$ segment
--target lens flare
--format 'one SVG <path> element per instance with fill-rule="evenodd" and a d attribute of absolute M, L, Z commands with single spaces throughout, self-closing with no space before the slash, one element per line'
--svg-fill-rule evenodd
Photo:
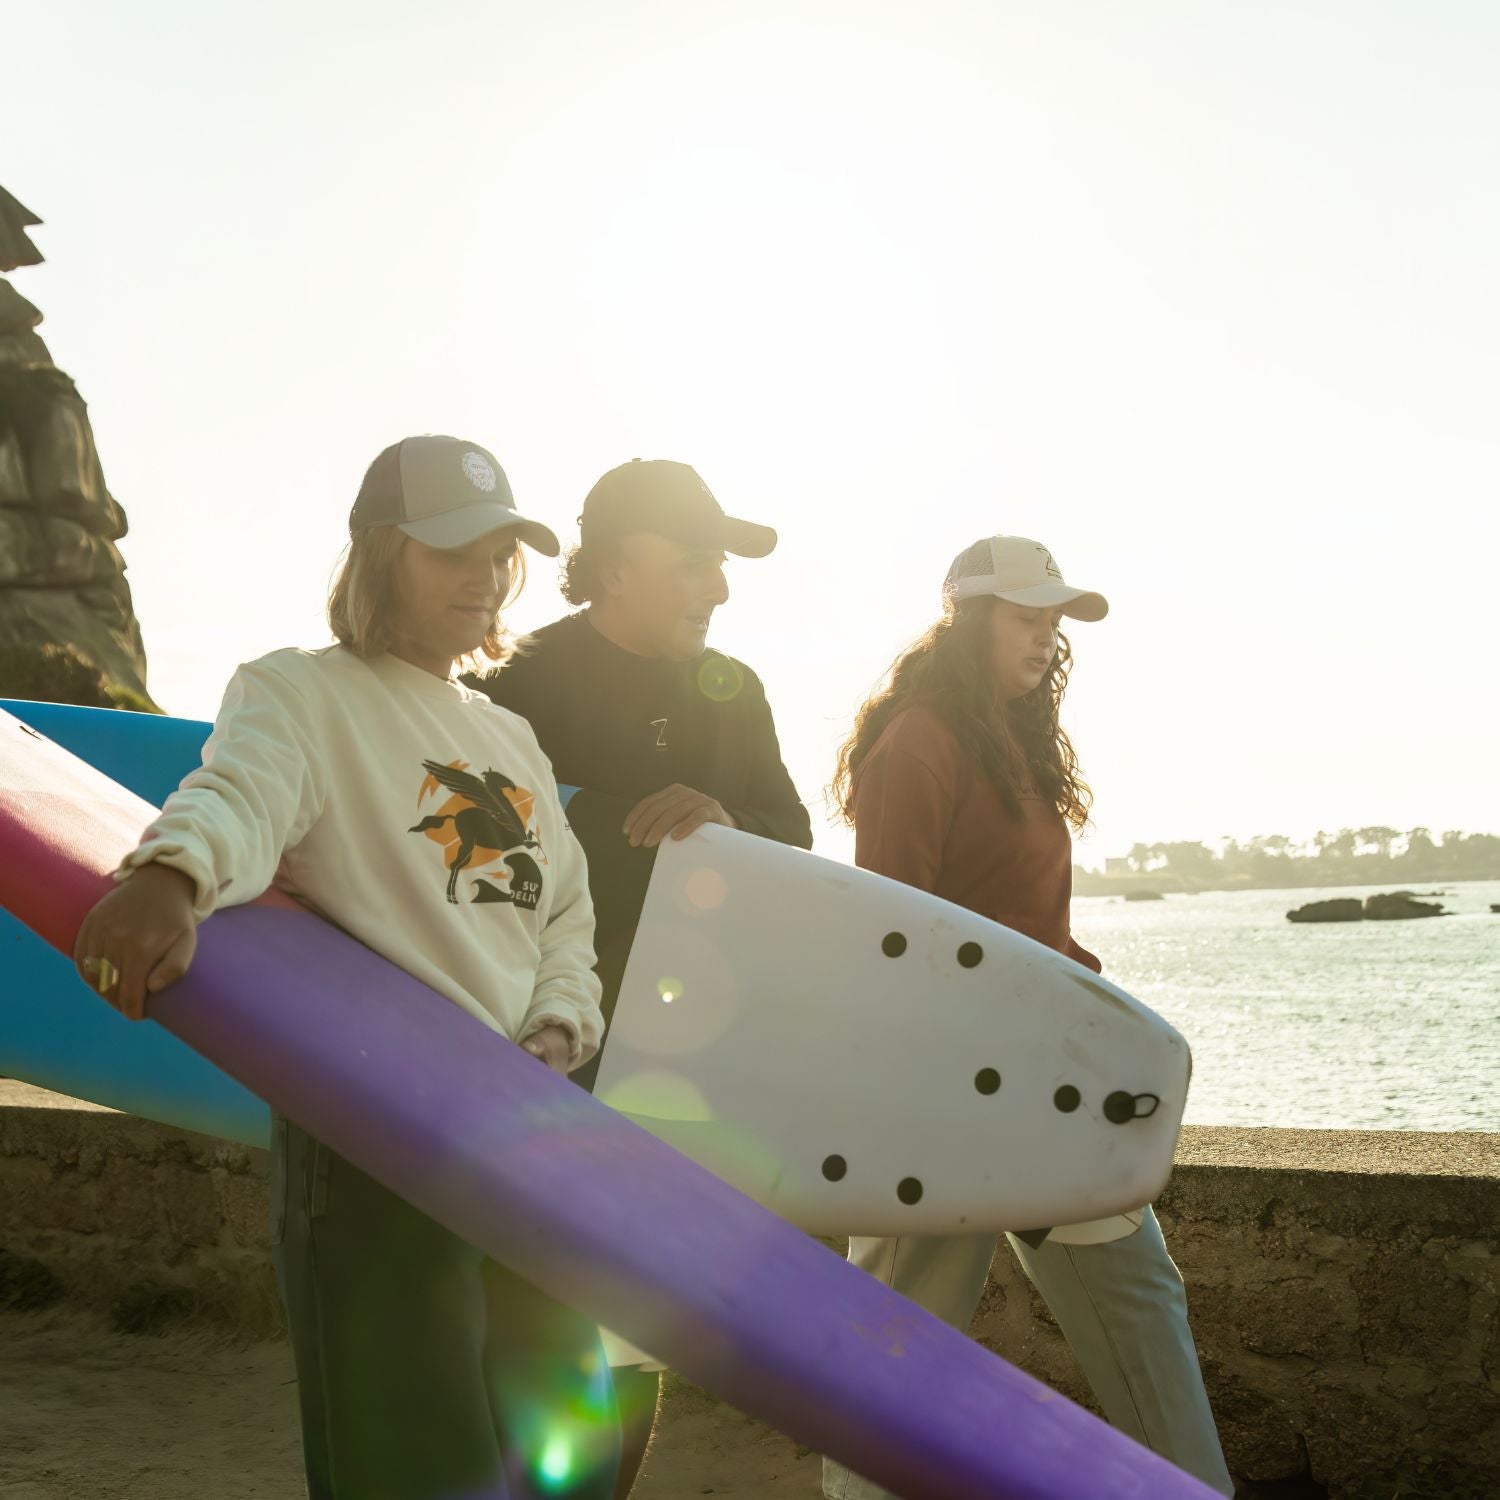
<path fill-rule="evenodd" d="M 697 680 L 700 691 L 709 700 L 720 703 L 727 703 L 738 697 L 744 686 L 744 674 L 738 664 L 726 657 L 711 655 L 698 669 Z"/>
<path fill-rule="evenodd" d="M 543 1487 L 550 1491 L 556 1491 L 568 1483 L 574 1468 L 572 1447 L 565 1438 L 554 1437 L 546 1443 L 537 1465 L 537 1476 Z"/>
<path fill-rule="evenodd" d="M 690 906 L 699 911 L 715 910 L 722 906 L 728 895 L 728 882 L 720 872 L 709 867 L 700 867 L 691 873 L 684 883 L 683 892 Z"/>
<path fill-rule="evenodd" d="M 681 1075 L 666 1071 L 647 1070 L 636 1072 L 610 1084 L 601 1095 L 602 1101 L 612 1108 L 629 1115 L 680 1121 L 708 1121 L 714 1118 L 712 1110 L 702 1092 Z"/>
<path fill-rule="evenodd" d="M 681 981 L 669 976 L 664 976 L 658 983 L 657 989 L 662 1001 L 669 1004 L 681 997 L 684 991 L 684 987 Z"/>

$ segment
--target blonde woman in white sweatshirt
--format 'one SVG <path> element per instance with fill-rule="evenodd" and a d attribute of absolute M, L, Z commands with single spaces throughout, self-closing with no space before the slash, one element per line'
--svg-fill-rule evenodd
<path fill-rule="evenodd" d="M 249 901 L 275 883 L 561 1073 L 578 1067 L 598 1049 L 602 1028 L 585 860 L 565 821 L 549 765 L 526 722 L 454 680 L 456 663 L 477 653 L 499 662 L 507 654 L 499 613 L 524 580 L 520 541 L 551 557 L 559 545 L 549 529 L 518 514 L 501 466 L 481 446 L 427 435 L 393 444 L 371 464 L 350 517 L 351 547 L 328 603 L 335 645 L 320 651 L 282 650 L 240 668 L 230 683 L 201 765 L 170 798 L 81 929 L 75 955 L 82 975 L 129 1017 L 142 1017 L 148 997 L 188 970 L 198 923 L 218 908 Z M 618 1438 L 595 1327 L 498 1266 L 291 1124 L 278 1118 L 273 1145 L 273 1247 L 296 1359 L 310 1500 L 488 1500 L 533 1494 L 549 1415 L 583 1403 L 598 1411 L 599 1450 L 567 1480 L 549 1473 L 546 1493 L 601 1498 L 612 1493 Z"/>

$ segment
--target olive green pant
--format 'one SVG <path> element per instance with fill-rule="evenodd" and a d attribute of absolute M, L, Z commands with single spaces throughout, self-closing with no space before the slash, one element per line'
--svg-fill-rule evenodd
<path fill-rule="evenodd" d="M 295 1126 L 278 1118 L 273 1121 L 272 1234 L 276 1274 L 288 1318 L 297 1374 L 309 1500 L 528 1500 L 534 1496 L 605 1500 L 613 1494 L 619 1451 L 619 1425 L 609 1373 L 595 1325 L 488 1258 Z"/>

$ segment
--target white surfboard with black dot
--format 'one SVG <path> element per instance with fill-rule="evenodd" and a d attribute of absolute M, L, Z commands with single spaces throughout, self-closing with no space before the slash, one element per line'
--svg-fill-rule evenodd
<path fill-rule="evenodd" d="M 1042 1229 L 1091 1221 L 1071 1237 L 1083 1241 L 1128 1232 L 1136 1220 L 1114 1218 L 1150 1202 L 1166 1183 L 1186 1098 L 1191 1058 L 1181 1034 L 1121 989 L 1041 944 L 911 887 L 765 840 L 714 826 L 660 848 L 595 1085 L 601 1098 L 764 1204 L 813 1233 L 889 1234 Z"/>

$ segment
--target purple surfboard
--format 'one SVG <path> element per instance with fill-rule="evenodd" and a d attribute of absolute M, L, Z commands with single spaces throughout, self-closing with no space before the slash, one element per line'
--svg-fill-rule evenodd
<path fill-rule="evenodd" d="M 153 1002 L 152 1017 L 351 1161 L 541 1288 L 657 1354 L 702 1387 L 912 1500 L 1208 1500 L 1212 1491 L 875 1281 L 572 1085 L 414 979 L 308 913 L 276 901 L 222 911 L 204 924 L 192 973 Z M 148 806 L 7 715 L 0 717 L 0 904 L 64 950 L 151 812 Z"/>

